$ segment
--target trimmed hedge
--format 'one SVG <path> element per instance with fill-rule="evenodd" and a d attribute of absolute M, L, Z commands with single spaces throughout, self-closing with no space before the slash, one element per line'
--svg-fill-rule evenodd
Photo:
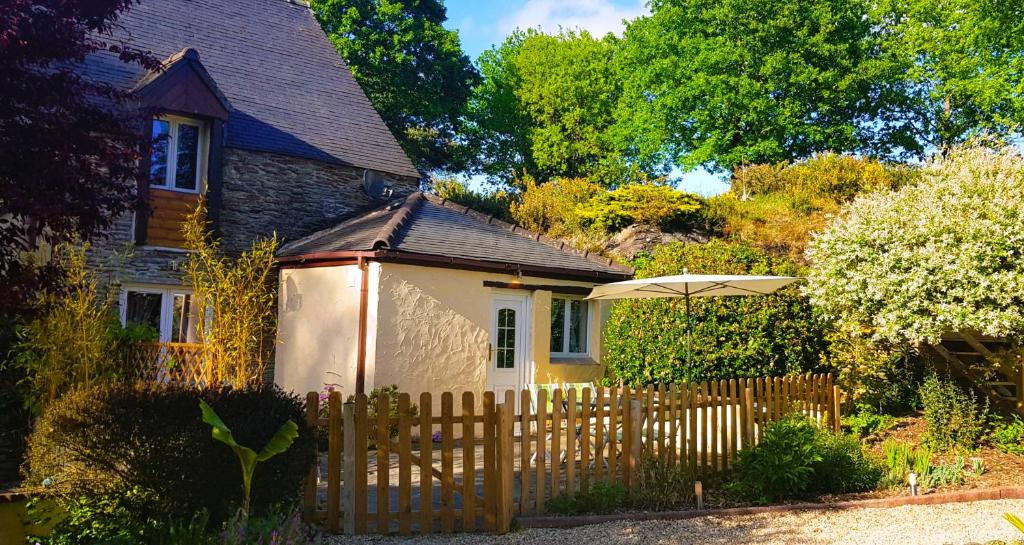
<path fill-rule="evenodd" d="M 605 358 L 613 379 L 621 379 L 632 385 L 774 375 L 821 370 L 821 358 L 827 347 L 822 326 L 815 318 L 806 298 L 800 295 L 796 288 L 787 288 L 774 295 L 747 297 L 693 298 L 691 315 L 692 335 L 690 360 L 687 365 L 687 320 L 684 299 L 626 299 L 614 303 L 605 333 Z M 742 243 L 713 240 L 705 244 L 672 243 L 658 247 L 652 255 L 635 261 L 637 278 L 681 274 L 687 268 L 691 274 L 763 274 L 794 275 L 799 273 L 794 264 Z"/>
<path fill-rule="evenodd" d="M 60 497 L 77 499 L 130 492 L 141 500 L 132 506 L 133 513 L 141 518 L 186 520 L 202 509 L 210 513 L 213 520 L 225 520 L 240 503 L 242 491 L 240 465 L 232 450 L 212 438 L 210 427 L 201 421 L 198 400 L 206 400 L 229 426 L 239 443 L 259 450 L 287 419 L 299 424 L 299 436 L 289 450 L 260 464 L 253 479 L 252 504 L 254 514 L 264 512 L 276 505 L 290 505 L 299 498 L 302 483 L 316 455 L 312 429 L 305 423 L 302 399 L 275 388 L 238 391 L 229 388 L 199 391 L 182 387 L 114 384 L 98 386 L 69 393 L 50 405 L 39 420 L 29 442 L 25 476 L 28 485 L 46 485 Z"/>

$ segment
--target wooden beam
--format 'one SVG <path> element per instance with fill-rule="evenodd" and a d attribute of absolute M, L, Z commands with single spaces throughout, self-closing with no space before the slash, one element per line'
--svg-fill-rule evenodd
<path fill-rule="evenodd" d="M 505 282 L 484 280 L 482 285 L 486 287 L 504 289 L 513 289 L 535 291 L 549 291 L 555 293 L 574 295 L 589 295 L 592 290 L 590 287 L 578 286 L 551 285 L 529 284 L 524 284 L 512 282 Z"/>
<path fill-rule="evenodd" d="M 974 349 L 978 353 L 987 358 L 991 357 L 994 354 L 975 337 L 971 334 L 966 332 L 961 332 L 960 335 L 964 341 Z"/>

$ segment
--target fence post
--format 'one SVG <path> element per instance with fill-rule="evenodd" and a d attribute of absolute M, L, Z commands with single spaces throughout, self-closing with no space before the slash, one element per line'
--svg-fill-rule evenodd
<path fill-rule="evenodd" d="M 497 406 L 497 470 L 498 475 L 497 532 L 501 534 L 506 533 L 510 530 L 513 510 L 514 490 L 513 482 L 514 470 L 513 428 L 514 410 L 514 399 L 512 391 L 506 391 L 504 403 Z"/>
<path fill-rule="evenodd" d="M 642 441 L 642 425 L 643 417 L 640 400 L 634 399 L 629 399 L 630 411 L 629 417 L 630 419 L 630 449 L 627 470 L 630 476 L 628 481 L 631 487 L 636 487 L 638 483 L 638 472 L 641 453 L 643 448 Z"/>
<path fill-rule="evenodd" d="M 345 485 L 343 489 L 342 508 L 344 520 L 343 529 L 346 534 L 353 535 L 356 531 L 356 440 L 356 407 L 354 402 L 346 402 L 341 413 L 343 422 L 341 433 L 343 437 L 344 477 Z M 336 394 L 340 403 L 340 392 L 331 392 L 332 410 L 334 397 Z"/>
<path fill-rule="evenodd" d="M 327 522 L 328 532 L 338 533 L 340 529 L 341 505 L 341 491 L 343 443 L 342 406 L 340 392 L 331 392 L 328 401 L 328 484 L 327 507 Z"/>
<path fill-rule="evenodd" d="M 833 386 L 832 393 L 832 406 L 829 410 L 833 413 L 834 431 L 838 433 L 841 431 L 841 397 L 842 393 L 839 386 Z"/>
<path fill-rule="evenodd" d="M 744 428 L 744 448 L 748 448 L 753 446 L 754 428 L 753 399 L 753 389 L 748 386 L 744 390 L 744 405 L 745 409 L 743 412 L 746 422 Z"/>
<path fill-rule="evenodd" d="M 319 452 L 316 459 L 310 468 L 305 485 L 305 492 L 303 502 L 303 518 L 306 523 L 313 523 L 316 516 L 317 498 L 317 491 L 319 472 Z M 310 427 L 313 433 L 314 444 L 318 444 L 319 440 L 318 422 L 319 412 L 319 396 L 317 392 L 308 392 L 306 400 L 306 422 Z"/>

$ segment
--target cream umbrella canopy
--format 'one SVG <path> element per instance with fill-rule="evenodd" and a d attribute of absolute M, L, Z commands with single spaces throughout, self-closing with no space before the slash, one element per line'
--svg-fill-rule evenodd
<path fill-rule="evenodd" d="M 692 329 L 690 307 L 690 297 L 745 296 L 767 295 L 803 279 L 799 277 L 779 276 L 724 275 L 703 275 L 687 273 L 680 275 L 647 278 L 624 281 L 601 285 L 593 288 L 586 300 L 607 300 L 633 298 L 684 298 L 686 303 L 687 337 L 687 365 L 690 357 L 690 338 Z"/>

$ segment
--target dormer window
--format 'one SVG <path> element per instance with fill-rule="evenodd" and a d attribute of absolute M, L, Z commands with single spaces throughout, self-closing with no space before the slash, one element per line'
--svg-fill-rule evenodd
<path fill-rule="evenodd" d="M 152 120 L 152 137 L 154 141 L 150 162 L 150 187 L 186 192 L 199 193 L 203 188 L 203 173 L 205 164 L 206 136 L 206 124 L 198 120 L 178 117 L 163 117 Z"/>

